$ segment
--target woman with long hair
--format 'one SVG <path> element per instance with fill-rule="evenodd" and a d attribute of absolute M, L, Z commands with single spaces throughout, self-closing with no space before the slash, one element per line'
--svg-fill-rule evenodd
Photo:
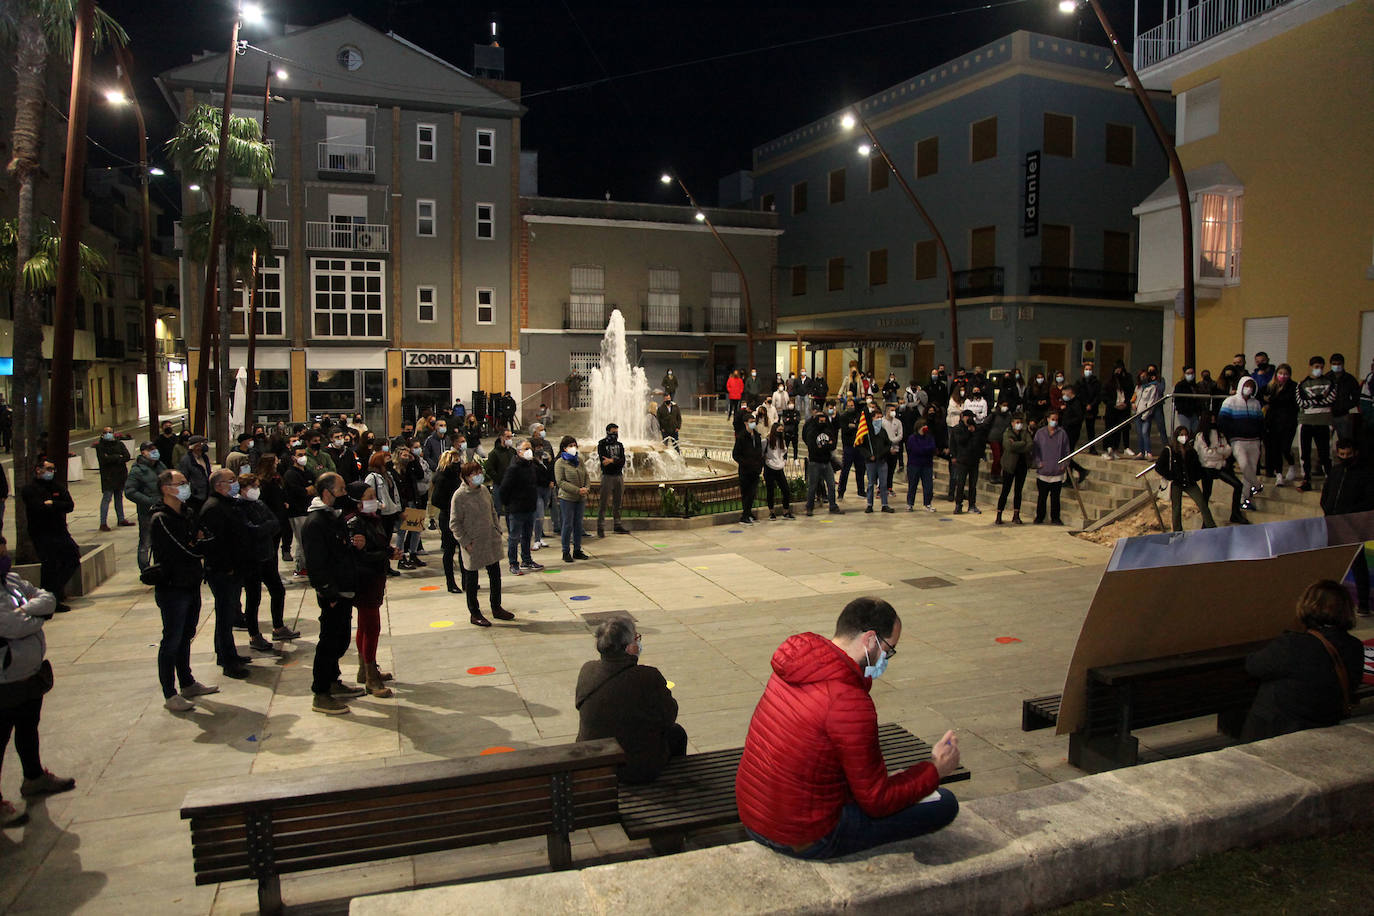
<path fill-rule="evenodd" d="M 783 506 L 783 519 L 794 519 L 790 504 L 790 487 L 785 473 L 786 455 L 786 446 L 782 427 L 780 423 L 775 423 L 772 427 L 764 447 L 764 468 L 763 472 L 767 503 L 770 513 L 770 519 L 777 519 L 777 514 L 774 510 L 774 487 L 779 490 Z"/>
<path fill-rule="evenodd" d="M 1118 360 L 1114 370 L 1104 383 L 1102 389 L 1102 399 L 1104 406 L 1104 423 L 1108 431 L 1129 418 L 1134 390 L 1134 385 L 1122 361 Z M 1105 460 L 1115 460 L 1118 456 L 1117 451 L 1130 439 L 1126 427 L 1107 434 L 1103 441 L 1104 454 Z"/>
<path fill-rule="evenodd" d="M 1201 485 L 1204 501 L 1210 503 L 1213 481 L 1220 480 L 1233 488 L 1229 521 L 1232 524 L 1250 524 L 1242 512 L 1245 495 L 1244 485 L 1228 466 L 1232 455 L 1232 449 L 1225 436 L 1215 429 L 1210 412 L 1202 411 L 1198 418 L 1198 432 L 1193 443 L 1204 471 Z"/>
<path fill-rule="evenodd" d="M 452 593 L 461 593 L 462 589 L 459 583 L 461 568 L 455 573 L 455 556 L 457 552 L 457 543 L 450 529 L 450 514 L 452 497 L 462 482 L 460 471 L 462 463 L 461 452 L 454 447 L 440 455 L 439 467 L 432 481 L 430 493 L 430 501 L 437 509 L 442 548 L 442 563 L 448 591 Z"/>
<path fill-rule="evenodd" d="M 391 454 L 386 449 L 373 453 L 368 463 L 369 472 L 363 480 L 372 488 L 379 502 L 378 515 L 390 539 L 397 526 L 402 508 L 399 491 L 392 470 L 394 464 Z M 399 572 L 388 564 L 387 576 L 400 576 Z"/>
<path fill-rule="evenodd" d="M 260 499 L 278 521 L 278 532 L 274 537 L 274 554 L 279 549 L 283 560 L 290 560 L 291 530 L 286 496 L 283 481 L 278 469 L 278 458 L 275 453 L 268 451 L 261 456 L 252 471 L 258 479 L 261 491 Z"/>
<path fill-rule="evenodd" d="M 1298 431 L 1299 408 L 1296 397 L 1297 383 L 1292 380 L 1292 371 L 1289 364 L 1283 363 L 1277 367 L 1273 377 L 1263 390 L 1262 395 L 1264 403 L 1264 450 L 1267 469 L 1270 476 L 1276 478 L 1276 486 L 1284 486 L 1295 480 L 1300 472 L 1299 466 L 1294 462 L 1293 443 Z"/>
<path fill-rule="evenodd" d="M 1185 493 L 1197 506 L 1202 516 L 1202 528 L 1212 528 L 1216 525 L 1200 486 L 1204 473 L 1199 457 L 1192 444 L 1192 437 L 1187 427 L 1179 425 L 1176 429 L 1167 449 L 1161 452 L 1156 460 L 1154 468 L 1161 478 L 1170 482 L 1170 497 L 1172 509 L 1172 531 L 1182 531 L 1182 498 Z"/>
<path fill-rule="evenodd" d="M 583 523 L 586 497 L 589 492 L 589 474 L 578 456 L 578 443 L 574 436 L 564 436 L 560 442 L 559 455 L 555 463 L 555 479 L 562 519 L 561 526 L 561 535 L 564 563 L 571 563 L 575 560 L 587 560 L 592 559 L 582 551 Z"/>

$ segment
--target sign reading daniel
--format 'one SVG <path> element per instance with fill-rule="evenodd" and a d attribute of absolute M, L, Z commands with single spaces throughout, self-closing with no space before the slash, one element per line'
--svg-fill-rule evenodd
<path fill-rule="evenodd" d="M 409 368 L 438 368 L 461 369 L 476 369 L 478 365 L 478 351 L 435 351 L 405 350 L 404 355 L 404 367 Z"/>

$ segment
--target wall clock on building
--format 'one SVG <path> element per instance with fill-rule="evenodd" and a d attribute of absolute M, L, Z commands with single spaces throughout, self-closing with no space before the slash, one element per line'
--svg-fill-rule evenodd
<path fill-rule="evenodd" d="M 340 66 L 349 71 L 356 71 L 363 65 L 363 55 L 360 49 L 351 45 L 345 45 L 337 51 L 336 59 Z"/>

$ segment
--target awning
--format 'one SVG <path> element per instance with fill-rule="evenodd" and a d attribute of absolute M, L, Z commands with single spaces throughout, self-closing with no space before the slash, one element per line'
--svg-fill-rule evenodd
<path fill-rule="evenodd" d="M 1225 162 L 1216 162 L 1199 168 L 1185 171 L 1185 176 L 1190 196 L 1206 191 L 1222 188 L 1232 190 L 1243 190 L 1244 184 L 1234 173 Z M 1175 183 L 1171 175 L 1133 209 L 1133 214 L 1139 217 L 1141 214 L 1178 207 L 1178 198 Z"/>

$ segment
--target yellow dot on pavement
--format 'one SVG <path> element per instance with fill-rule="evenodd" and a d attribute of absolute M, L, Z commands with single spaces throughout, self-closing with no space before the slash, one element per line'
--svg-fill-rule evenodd
<path fill-rule="evenodd" d="M 454 626 L 454 621 L 442 620 L 440 621 L 435 621 L 430 624 L 431 628 L 446 628 Z"/>
<path fill-rule="evenodd" d="M 666 683 L 668 688 L 671 690 L 676 687 L 675 682 L 671 681 L 667 681 Z"/>
<path fill-rule="evenodd" d="M 694 566 L 693 569 L 696 570 L 706 570 L 710 568 L 707 566 Z"/>

